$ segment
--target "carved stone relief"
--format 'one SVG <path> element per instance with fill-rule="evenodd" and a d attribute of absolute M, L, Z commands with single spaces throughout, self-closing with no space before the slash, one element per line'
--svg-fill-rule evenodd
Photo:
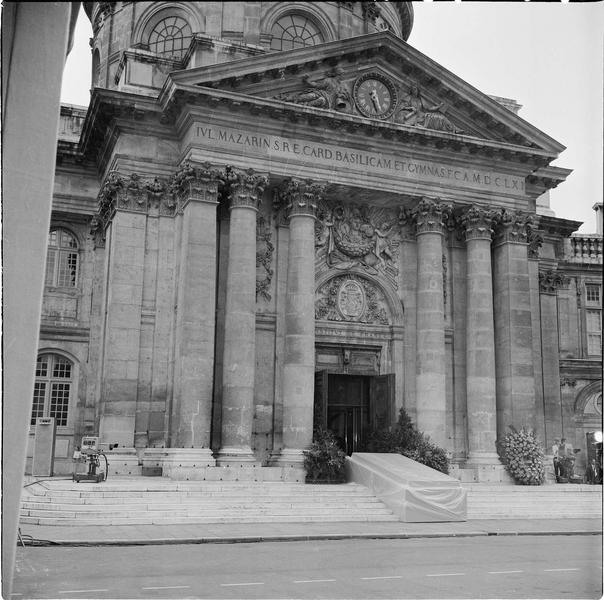
<path fill-rule="evenodd" d="M 347 271 L 353 267 L 362 267 L 368 274 L 375 275 L 380 274 L 387 278 L 393 287 L 397 289 L 398 265 L 398 250 L 400 243 L 400 234 L 398 224 L 398 217 L 395 211 L 366 205 L 348 204 L 337 202 L 322 201 L 319 206 L 315 229 L 316 260 L 318 265 L 326 264 L 330 268 Z"/>
<path fill-rule="evenodd" d="M 424 100 L 418 87 L 412 84 L 407 95 L 402 98 L 395 116 L 395 122 L 412 126 L 455 133 L 463 133 L 463 131 L 456 128 L 446 115 L 448 107 L 444 101 L 436 105 L 428 105 Z"/>
<path fill-rule="evenodd" d="M 419 128 L 455 133 L 465 133 L 462 129 L 457 128 L 447 115 L 449 105 L 445 100 L 431 105 L 424 98 L 420 89 L 412 80 L 400 86 L 391 78 L 378 71 L 368 71 L 358 77 L 345 77 L 343 69 L 335 67 L 321 76 L 313 78 L 308 74 L 302 75 L 300 89 L 280 93 L 273 98 L 286 102 L 345 113 L 350 113 Z M 362 78 L 369 78 L 375 81 L 374 86 L 379 85 L 378 80 L 382 82 L 389 91 L 385 89 L 383 93 L 388 95 L 392 104 L 390 110 L 382 110 L 377 106 L 369 112 L 359 109 L 358 87 Z M 373 93 L 377 94 L 378 90 L 374 88 Z"/>
<path fill-rule="evenodd" d="M 274 272 L 272 268 L 272 262 L 274 250 L 274 246 L 272 242 L 272 233 L 270 225 L 270 216 L 268 219 L 258 211 L 257 218 L 256 241 L 256 300 L 260 297 L 267 301 L 271 301 L 271 296 L 269 292 Z"/>
<path fill-rule="evenodd" d="M 311 79 L 308 74 L 303 76 L 303 81 L 306 88 L 297 92 L 288 92 L 279 94 L 274 98 L 284 101 L 324 109 L 330 109 L 342 112 L 350 112 L 352 105 L 352 99 L 349 87 L 342 79 L 343 71 L 341 68 L 337 67 L 329 71 L 322 77 Z"/>
<path fill-rule="evenodd" d="M 381 290 L 369 281 L 357 275 L 351 274 L 334 277 L 320 287 L 316 294 L 315 307 L 315 318 L 319 320 L 352 322 L 385 325 L 391 324 L 387 302 Z"/>

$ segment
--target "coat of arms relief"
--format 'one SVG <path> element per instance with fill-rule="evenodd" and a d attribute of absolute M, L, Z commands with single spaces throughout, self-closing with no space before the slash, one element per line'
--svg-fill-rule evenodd
<path fill-rule="evenodd" d="M 316 267 L 343 272 L 360 269 L 369 275 L 386 278 L 394 289 L 398 288 L 398 263 L 400 236 L 396 211 L 390 209 L 352 203 L 322 201 L 318 207 L 315 228 Z M 385 325 L 390 323 L 388 304 L 382 291 L 368 279 L 356 274 L 344 273 L 332 278 L 317 290 L 315 309 L 315 318 L 336 321 L 345 321 Z"/>
<path fill-rule="evenodd" d="M 316 261 L 318 267 L 324 264 L 329 268 L 345 271 L 357 266 L 370 275 L 380 275 L 386 278 L 394 289 L 398 289 L 398 251 L 400 240 L 397 213 L 391 209 L 351 203 L 333 202 L 322 201 L 318 207 L 315 234 Z"/>

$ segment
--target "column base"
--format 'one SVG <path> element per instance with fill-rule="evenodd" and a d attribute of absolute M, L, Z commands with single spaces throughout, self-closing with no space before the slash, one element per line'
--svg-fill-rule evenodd
<path fill-rule="evenodd" d="M 513 484 L 514 482 L 497 455 L 490 457 L 486 452 L 485 455 L 475 456 L 471 458 L 469 457 L 465 464 L 461 466 L 456 476 L 460 481 L 468 483 L 492 483 Z"/>
<path fill-rule="evenodd" d="M 501 465 L 501 462 L 499 456 L 496 452 L 474 452 L 470 451 L 465 462 L 466 467 L 472 466 L 485 465 Z"/>
<path fill-rule="evenodd" d="M 237 467 L 259 467 L 261 463 L 260 462 L 249 447 L 222 447 L 216 457 L 216 463 L 218 466 Z"/>
<path fill-rule="evenodd" d="M 184 479 L 182 475 L 203 467 L 212 466 L 216 464 L 211 451 L 209 448 L 164 448 L 164 453 L 161 458 L 162 476 L 178 479 Z"/>
<path fill-rule="evenodd" d="M 139 459 L 135 448 L 118 447 L 118 448 L 104 452 L 108 462 L 108 475 L 141 475 L 141 467 L 139 463 Z"/>
<path fill-rule="evenodd" d="M 304 457 L 302 449 L 282 449 L 282 450 L 271 455 L 270 462 L 271 466 L 286 467 L 298 469 L 304 469 Z"/>

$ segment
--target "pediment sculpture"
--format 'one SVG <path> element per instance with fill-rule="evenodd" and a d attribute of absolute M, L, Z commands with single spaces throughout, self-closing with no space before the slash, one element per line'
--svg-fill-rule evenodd
<path fill-rule="evenodd" d="M 349 112 L 352 105 L 352 100 L 350 92 L 347 85 L 342 80 L 343 69 L 336 67 L 326 73 L 325 76 L 313 79 L 307 74 L 303 76 L 304 83 L 307 87 L 304 90 L 296 92 L 287 92 L 277 95 L 276 99 L 288 102 L 324 109 L 330 109 L 342 112 Z"/>
<path fill-rule="evenodd" d="M 360 204 L 329 203 L 324 201 L 319 207 L 315 233 L 316 260 L 330 268 L 341 270 L 347 270 L 358 266 L 371 275 L 381 274 L 387 278 L 395 289 L 397 288 L 398 264 L 398 248 L 400 241 L 397 215 L 393 210 Z"/>
<path fill-rule="evenodd" d="M 396 113 L 395 118 L 395 122 L 407 125 L 429 129 L 455 133 L 463 133 L 463 131 L 456 128 L 446 115 L 448 105 L 444 102 L 434 105 L 429 106 L 424 100 L 418 87 L 412 85 L 408 94 L 402 99 L 400 107 Z"/>

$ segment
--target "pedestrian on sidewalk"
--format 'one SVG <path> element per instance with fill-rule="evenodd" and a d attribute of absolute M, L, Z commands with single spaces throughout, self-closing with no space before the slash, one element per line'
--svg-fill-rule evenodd
<path fill-rule="evenodd" d="M 561 474 L 560 463 L 560 456 L 559 452 L 560 448 L 560 439 L 555 437 L 554 442 L 552 447 L 553 461 L 554 471 L 556 482 L 558 482 Z"/>

